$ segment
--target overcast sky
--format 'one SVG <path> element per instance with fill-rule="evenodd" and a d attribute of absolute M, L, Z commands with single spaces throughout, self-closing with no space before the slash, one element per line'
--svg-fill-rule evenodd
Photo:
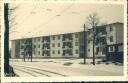
<path fill-rule="evenodd" d="M 15 25 L 16 22 L 16 25 L 11 27 L 10 32 L 10 39 L 14 39 L 27 37 L 42 36 L 49 35 L 66 33 L 73 32 L 78 32 L 83 30 L 83 25 L 86 21 L 87 20 L 86 17 L 90 14 L 96 12 L 101 19 L 101 22 L 113 23 L 114 22 L 123 22 L 123 5 L 115 4 L 94 4 L 76 3 L 44 3 L 36 4 L 24 3 L 16 5 L 19 7 L 14 11 L 16 12 L 12 12 L 12 14 L 11 18 L 15 17 L 16 18 L 12 20 Z M 12 31 L 16 31 L 17 32 L 12 32 Z M 11 6 L 12 7 L 14 4 L 11 5 Z"/>

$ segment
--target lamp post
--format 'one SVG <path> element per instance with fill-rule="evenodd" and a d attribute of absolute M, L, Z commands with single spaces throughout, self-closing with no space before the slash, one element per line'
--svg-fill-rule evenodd
<path fill-rule="evenodd" d="M 86 54 L 85 49 L 86 51 L 85 44 L 85 35 L 86 37 L 85 32 L 85 23 L 84 25 L 84 40 L 83 38 L 84 42 L 83 41 L 84 49 L 84 64 L 86 64 Z"/>
<path fill-rule="evenodd" d="M 93 27 L 93 65 L 95 65 L 95 38 L 96 34 L 95 31 L 95 27 Z"/>

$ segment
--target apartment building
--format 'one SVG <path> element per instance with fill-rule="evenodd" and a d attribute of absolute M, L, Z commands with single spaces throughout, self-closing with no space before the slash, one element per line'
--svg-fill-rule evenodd
<path fill-rule="evenodd" d="M 85 51 L 83 48 L 84 47 L 83 45 L 87 45 L 85 40 L 85 43 L 83 39 L 84 33 L 85 32 L 75 32 L 73 33 L 57 34 L 58 35 L 43 36 L 30 38 L 18 39 L 16 40 L 12 40 L 12 47 L 11 54 L 11 58 L 24 58 L 24 54 L 25 56 L 26 57 L 30 57 L 32 55 L 33 58 L 51 58 L 49 57 L 56 58 L 65 58 L 72 57 L 76 58 L 83 57 L 85 53 L 87 57 L 87 54 L 86 49 L 85 47 Z M 87 39 L 86 31 L 85 33 L 85 38 L 87 41 L 86 37 Z M 86 48 L 87 46 L 85 46 Z"/>
<path fill-rule="evenodd" d="M 116 22 L 116 23 L 107 24 L 102 26 L 98 26 L 94 29 L 92 28 L 85 32 L 85 36 L 83 31 L 79 32 L 70 33 L 60 34 L 45 36 L 36 37 L 19 39 L 15 40 L 12 40 L 12 48 L 11 57 L 14 58 L 23 58 L 25 54 L 25 57 L 29 57 L 32 55 L 33 58 L 66 58 L 73 57 L 78 58 L 86 56 L 86 58 L 92 58 L 93 56 L 93 44 L 94 46 L 94 54 L 96 58 L 105 58 L 110 61 L 123 61 L 123 23 Z M 95 33 L 95 41 L 94 38 L 94 31 Z M 85 41 L 84 40 L 85 37 Z"/>
<path fill-rule="evenodd" d="M 115 61 L 119 61 L 123 62 L 123 44 L 124 40 L 123 37 L 124 39 L 123 33 L 124 35 L 124 30 L 123 23 L 116 22 L 118 23 L 114 23 L 107 25 L 106 24 L 107 38 L 106 36 L 107 44 L 107 59 L 110 60 Z"/>
<path fill-rule="evenodd" d="M 95 30 L 95 41 L 94 38 L 94 33 L 93 29 L 91 29 L 88 31 L 87 38 L 88 36 L 87 41 L 88 41 L 87 46 L 88 52 L 87 50 L 87 55 L 92 58 L 93 56 L 93 43 L 94 45 L 94 50 L 95 54 L 94 54 L 96 58 L 105 58 L 110 61 L 119 61 L 117 62 L 121 61 L 122 63 L 123 59 L 123 29 L 124 31 L 123 27 L 123 23 L 115 22 L 117 23 L 113 23 L 101 26 L 97 26 L 94 30 Z"/>

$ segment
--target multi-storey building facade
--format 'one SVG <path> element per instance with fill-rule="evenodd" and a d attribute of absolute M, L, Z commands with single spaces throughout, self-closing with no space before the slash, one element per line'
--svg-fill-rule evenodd
<path fill-rule="evenodd" d="M 75 57 L 77 58 L 86 56 L 88 58 L 92 58 L 93 56 L 93 44 L 94 46 L 94 54 L 96 58 L 106 58 L 107 60 L 118 61 L 123 61 L 123 23 L 121 23 L 115 22 L 117 23 L 113 23 L 101 26 L 98 26 L 94 29 L 92 28 L 85 32 L 85 36 L 84 37 L 84 32 L 78 32 L 61 34 L 45 36 L 29 38 L 24 39 L 12 40 L 12 50 L 11 54 L 12 58 L 23 58 L 24 56 L 27 57 L 31 56 L 34 58 L 47 58 L 45 57 L 64 58 Z M 95 30 L 95 41 L 94 38 L 94 32 Z M 85 42 L 84 40 L 85 37 Z"/>
<path fill-rule="evenodd" d="M 115 61 L 119 61 L 123 62 L 123 44 L 124 40 L 123 31 L 124 33 L 123 23 L 114 23 L 112 24 L 106 25 L 107 36 L 106 41 L 107 39 L 107 59 L 110 60 Z"/>
<path fill-rule="evenodd" d="M 123 23 L 115 22 L 117 23 L 113 23 L 101 26 L 97 26 L 94 30 L 95 30 L 95 40 L 93 39 L 94 37 L 94 33 L 93 29 L 90 29 L 88 32 L 87 38 L 88 36 L 87 42 L 88 40 L 87 47 L 88 51 L 86 52 L 89 54 L 86 54 L 90 57 L 93 57 L 93 43 L 94 45 L 94 49 L 95 55 L 94 53 L 95 57 L 104 58 L 108 59 L 106 60 L 115 61 L 123 61 L 123 29 L 124 31 L 123 27 Z"/>
<path fill-rule="evenodd" d="M 85 40 L 85 43 L 83 39 L 84 32 L 76 32 L 74 33 L 70 33 L 54 35 L 46 36 L 37 37 L 29 38 L 24 39 L 12 40 L 12 53 L 11 51 L 12 58 L 23 58 L 25 54 L 25 57 L 28 57 L 32 55 L 33 58 L 47 58 L 45 57 L 49 58 L 47 57 L 59 58 L 64 57 L 62 58 L 71 57 L 77 57 L 75 58 L 83 57 L 85 53 L 87 56 L 86 48 L 84 51 L 83 46 L 84 45 L 87 45 Z M 86 31 L 85 33 L 85 38 L 87 38 Z M 84 46 L 86 47 L 88 46 Z M 84 43 L 86 44 L 83 44 Z"/>

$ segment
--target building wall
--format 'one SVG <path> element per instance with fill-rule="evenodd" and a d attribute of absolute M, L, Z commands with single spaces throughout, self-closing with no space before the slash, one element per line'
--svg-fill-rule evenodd
<path fill-rule="evenodd" d="M 38 57 L 36 58 L 40 57 L 44 57 L 42 55 L 42 46 L 43 42 L 42 41 L 42 37 L 34 37 L 36 38 L 32 38 L 32 56 L 34 57 Z"/>
<path fill-rule="evenodd" d="M 73 57 L 79 57 L 80 53 L 79 47 L 80 45 L 79 44 L 80 40 L 79 42 L 79 36 L 80 34 L 79 33 L 75 33 L 71 35 L 73 35 L 73 43 L 72 41 L 73 45 Z"/>
<path fill-rule="evenodd" d="M 87 56 L 88 58 L 92 58 L 93 56 L 93 41 L 90 41 L 88 44 Z"/>
<path fill-rule="evenodd" d="M 92 29 L 90 29 L 87 33 L 87 56 L 88 58 L 92 58 L 93 56 L 93 36 Z"/>
<path fill-rule="evenodd" d="M 87 43 L 85 42 L 81 42 L 80 37 L 84 37 L 79 35 L 81 35 L 80 32 L 76 32 L 74 33 L 70 33 L 66 34 L 52 35 L 47 37 L 50 37 L 50 41 L 49 43 L 44 41 L 43 43 L 43 38 L 45 37 L 39 37 L 29 38 L 32 39 L 32 57 L 35 58 L 51 57 L 61 57 L 59 58 L 64 57 L 80 57 L 80 53 L 84 54 L 84 51 L 86 54 L 85 50 L 82 49 L 84 48 L 80 49 L 81 47 L 79 46 L 84 45 L 81 43 Z M 19 57 L 22 58 L 23 58 L 25 53 L 26 53 L 25 50 L 25 48 L 27 44 L 24 43 L 29 39 L 21 39 L 18 41 L 20 42 L 19 47 L 20 47 L 19 50 L 20 50 L 19 53 Z M 45 44 L 48 43 L 50 45 L 50 49 L 42 49 L 44 44 Z M 43 51 L 50 51 L 50 56 L 43 55 Z M 68 36 L 67 37 L 64 41 L 63 39 L 64 35 L 69 35 L 72 37 L 71 40 L 68 39 Z M 71 46 L 72 47 L 68 47 L 68 45 L 64 47 L 63 46 L 64 43 L 69 43 L 70 41 Z M 17 42 L 13 42 L 12 40 L 12 52 L 15 48 L 15 43 Z M 71 51 L 71 54 L 68 53 L 64 55 L 64 50 L 69 51 Z M 17 51 L 11 53 L 13 53 L 13 54 L 14 56 L 16 52 Z M 14 41 L 16 41 L 15 39 Z"/>
<path fill-rule="evenodd" d="M 107 50 L 108 48 L 107 53 L 107 60 L 109 61 L 122 62 L 123 62 L 123 24 L 121 23 L 117 23 L 109 26 L 113 26 L 114 29 L 113 30 L 111 33 L 113 32 L 114 42 L 110 42 L 110 37 L 109 39 L 110 34 L 107 34 L 108 37 L 107 42 Z"/>
<path fill-rule="evenodd" d="M 101 58 L 106 56 L 106 48 L 107 42 L 106 44 L 106 39 L 107 35 L 106 37 L 107 33 L 106 28 L 105 26 L 99 26 L 101 27 L 97 27 L 96 30 L 95 44 L 95 56 Z"/>
<path fill-rule="evenodd" d="M 25 53 L 24 50 L 25 46 L 24 42 L 25 44 L 25 40 L 19 40 L 20 42 L 20 58 L 23 58 Z"/>
<path fill-rule="evenodd" d="M 15 58 L 15 41 L 11 41 L 11 58 Z"/>
<path fill-rule="evenodd" d="M 124 36 L 122 35 L 124 35 L 123 31 L 124 33 L 124 29 L 123 24 L 117 24 L 115 25 L 116 29 L 116 43 L 123 43 Z"/>
<path fill-rule="evenodd" d="M 115 25 L 108 25 L 107 27 L 106 25 L 107 37 L 107 44 L 109 45 L 117 43 L 116 42 L 116 29 Z M 113 37 L 113 41 L 110 41 L 110 37 Z M 112 28 L 112 31 L 109 29 Z"/>
<path fill-rule="evenodd" d="M 63 44 L 62 41 L 62 37 L 64 36 L 60 35 L 53 35 L 55 36 L 51 36 L 50 39 L 51 43 L 50 41 L 50 51 L 51 57 L 62 57 L 63 50 L 62 49 Z"/>
<path fill-rule="evenodd" d="M 92 58 L 93 56 L 93 36 L 92 29 L 88 30 L 90 31 L 86 31 L 85 40 L 85 42 L 83 42 L 84 36 L 83 37 L 83 32 L 78 32 L 62 34 L 48 36 L 36 37 L 32 38 L 32 56 L 35 58 L 52 57 L 81 57 L 81 59 L 84 55 L 85 54 L 87 58 Z M 99 34 L 100 36 L 106 38 L 106 44 L 100 45 L 98 42 L 97 46 L 95 43 L 95 57 L 101 57 L 106 55 L 106 53 L 103 54 L 102 52 L 103 48 L 107 48 L 105 47 L 109 45 L 110 46 L 107 51 L 109 52 L 111 47 L 110 45 L 118 44 L 119 43 L 123 43 L 123 34 L 122 25 L 117 23 L 113 24 L 107 25 L 104 26 L 106 30 L 106 34 Z M 19 56 L 22 57 L 23 57 L 24 48 L 23 50 L 22 47 L 23 46 L 25 46 L 24 42 L 22 42 L 23 40 L 25 41 L 28 39 L 20 39 L 19 47 L 20 51 L 18 52 L 20 52 Z M 15 57 L 16 53 L 15 48 L 16 50 L 16 41 L 18 40 L 14 40 L 13 42 L 12 40 L 12 56 Z M 50 48 L 46 49 L 48 48 L 43 49 L 43 46 L 47 44 L 50 45 Z M 45 38 L 49 38 L 49 42 L 43 41 Z M 123 46 L 120 45 L 119 50 L 122 51 Z M 100 51 L 96 54 L 97 50 L 96 50 L 98 46 Z M 110 43 L 110 37 L 112 37 L 112 41 Z M 46 51 L 50 52 L 49 53 L 49 55 L 48 55 Z M 85 51 L 84 48 L 84 43 L 85 45 Z M 46 52 L 46 54 L 42 54 L 45 52 Z M 112 48 L 115 49 L 115 47 Z M 121 34 L 116 34 L 119 33 Z M 65 40 L 64 38 L 65 36 Z M 101 38 L 100 40 L 102 40 Z"/>

